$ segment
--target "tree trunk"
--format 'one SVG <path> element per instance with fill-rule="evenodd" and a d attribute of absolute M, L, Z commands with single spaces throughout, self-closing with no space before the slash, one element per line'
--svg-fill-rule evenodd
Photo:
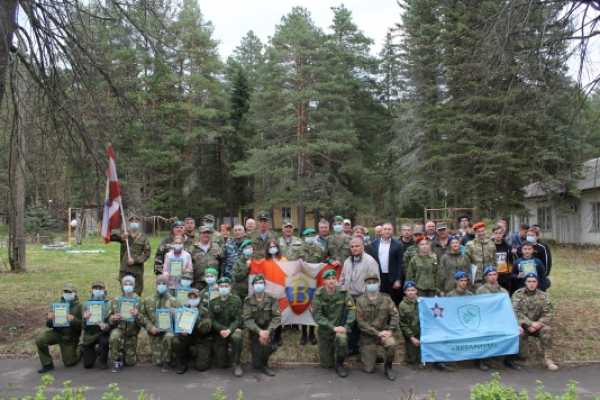
<path fill-rule="evenodd" d="M 24 150 L 25 152 L 24 128 L 19 121 L 14 121 L 17 125 L 15 130 L 12 134 L 10 145 L 9 168 L 9 202 L 8 207 L 9 239 L 9 263 L 12 272 L 25 272 L 26 266 L 25 212 L 25 169 Z"/>
<path fill-rule="evenodd" d="M 0 106 L 2 103 L 6 89 L 6 80 L 10 58 L 10 53 L 14 32 L 16 28 L 16 14 L 18 2 L 17 0 L 2 0 L 0 3 Z"/>

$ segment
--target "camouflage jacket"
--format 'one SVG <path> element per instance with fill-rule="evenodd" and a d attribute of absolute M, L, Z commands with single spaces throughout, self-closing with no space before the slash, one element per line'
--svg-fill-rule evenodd
<path fill-rule="evenodd" d="M 462 290 L 458 288 L 455 288 L 447 293 L 447 297 L 448 297 L 469 296 L 475 294 L 468 290 Z"/>
<path fill-rule="evenodd" d="M 478 294 L 489 294 L 500 293 L 504 293 L 508 294 L 507 290 L 498 284 L 492 285 L 485 283 L 478 288 L 476 292 Z"/>
<path fill-rule="evenodd" d="M 407 298 L 404 298 L 398 307 L 399 313 L 399 326 L 402 333 L 405 338 L 414 337 L 419 339 L 420 333 L 420 325 L 418 309 L 418 304 L 417 300 L 411 300 Z"/>
<path fill-rule="evenodd" d="M 418 249 L 416 244 L 414 244 L 407 247 L 403 254 L 403 264 L 407 269 L 407 267 L 412 259 L 413 258 L 417 255 L 417 251 Z M 434 252 L 429 256 L 431 257 L 435 260 L 437 260 L 437 256 Z"/>
<path fill-rule="evenodd" d="M 217 333 L 222 330 L 229 330 L 232 332 L 237 329 L 242 327 L 242 303 L 239 297 L 233 294 L 231 294 L 225 297 L 219 296 L 212 300 L 209 307 L 209 315 L 212 325 L 213 330 Z"/>
<path fill-rule="evenodd" d="M 243 306 L 243 314 L 242 316 L 244 327 L 254 333 L 258 334 L 259 330 L 267 330 L 271 333 L 281 325 L 281 314 L 278 300 L 270 295 L 265 294 L 263 300 L 259 302 L 255 295 L 246 297 Z"/>
<path fill-rule="evenodd" d="M 304 242 L 300 238 L 293 236 L 290 238 L 289 243 L 283 236 L 278 239 L 278 245 L 280 250 L 280 254 L 288 260 L 293 261 L 304 257 Z"/>
<path fill-rule="evenodd" d="M 153 297 L 145 298 L 141 303 L 140 311 L 143 316 L 144 326 L 147 331 L 149 331 L 157 325 L 157 319 L 156 310 L 163 308 L 177 308 L 179 305 L 174 297 L 167 293 L 163 295 L 156 293 Z"/>
<path fill-rule="evenodd" d="M 315 237 L 313 242 L 305 242 L 303 248 L 303 259 L 307 262 L 312 263 L 316 263 L 323 262 L 327 257 L 327 247 L 318 241 L 317 237 Z"/>
<path fill-rule="evenodd" d="M 399 327 L 399 316 L 398 311 L 393 301 L 390 296 L 384 293 L 379 293 L 377 297 L 373 300 L 369 299 L 366 293 L 357 298 L 356 303 L 356 318 L 358 326 L 361 332 L 367 335 L 377 337 L 380 332 L 386 330 L 396 331 Z"/>
<path fill-rule="evenodd" d="M 204 272 L 207 267 L 214 267 L 221 273 L 221 266 L 223 258 L 223 253 L 221 248 L 216 243 L 210 242 L 207 252 L 201 248 L 199 243 L 194 244 L 191 252 L 194 273 L 193 282 L 193 287 L 202 290 L 206 285 L 204 278 Z"/>
<path fill-rule="evenodd" d="M 493 240 L 489 239 L 485 239 L 482 241 L 476 238 L 468 242 L 465 249 L 465 254 L 469 260 L 470 264 L 476 265 L 477 267 L 475 278 L 475 282 L 479 282 L 483 281 L 483 269 L 488 265 L 496 266 L 496 246 Z"/>
<path fill-rule="evenodd" d="M 343 264 L 346 259 L 350 256 L 350 245 L 351 237 L 345 233 L 341 233 L 330 236 L 328 240 L 328 254 L 332 259 L 337 261 Z"/>
<path fill-rule="evenodd" d="M 138 301 L 137 306 L 138 313 L 133 321 L 129 321 L 122 319 L 118 321 L 111 322 L 111 326 L 114 328 L 118 328 L 122 330 L 125 336 L 137 336 L 141 328 L 145 326 L 145 322 L 143 314 L 141 311 L 141 299 L 136 293 L 131 296 Z M 110 317 L 115 314 L 120 314 L 120 303 L 117 298 L 112 301 L 111 304 L 110 311 L 108 316 L 110 322 Z"/>
<path fill-rule="evenodd" d="M 315 293 L 312 304 L 313 316 L 319 328 L 331 333 L 336 326 L 344 326 L 349 332 L 356 318 L 356 307 L 351 295 L 345 290 L 337 288 L 334 294 L 328 294 L 325 287 L 320 287 Z"/>
<path fill-rule="evenodd" d="M 198 317 L 195 323 L 192 333 L 193 337 L 202 337 L 206 336 L 211 333 L 212 327 L 212 323 L 209 317 L 209 313 L 207 309 L 201 306 L 198 307 Z M 188 304 L 183 307 L 190 307 Z"/>
<path fill-rule="evenodd" d="M 438 263 L 431 256 L 427 255 L 424 256 L 416 255 L 411 260 L 408 266 L 405 279 L 414 281 L 418 289 L 423 290 L 439 290 L 437 281 L 438 273 Z"/>
<path fill-rule="evenodd" d="M 248 285 L 249 267 L 247 264 L 249 259 L 242 255 L 237 261 L 233 269 L 232 275 L 233 283 L 233 290 L 241 299 L 245 299 L 248 295 Z"/>
<path fill-rule="evenodd" d="M 102 330 L 99 325 L 87 325 L 84 319 L 82 322 L 83 326 L 83 335 L 81 343 L 84 345 L 90 345 L 96 342 L 102 333 L 107 333 L 110 331 L 110 327 L 108 323 L 108 316 L 106 315 L 103 322 L 107 324 L 106 330 Z M 103 300 L 106 314 L 108 313 L 110 309 L 110 300 Z M 90 297 L 89 301 L 99 301 Z M 82 311 L 85 311 L 85 304 L 84 302 Z"/>
<path fill-rule="evenodd" d="M 547 325 L 552 321 L 553 315 L 553 307 L 549 299 L 548 294 L 538 289 L 532 292 L 527 290 L 527 288 L 521 288 L 514 293 L 512 299 L 513 308 L 517 317 L 518 323 L 527 327 L 528 326 L 537 321 Z"/>
<path fill-rule="evenodd" d="M 265 258 L 269 242 L 278 240 L 274 233 L 270 230 L 265 233 L 265 237 L 263 238 L 259 230 L 253 230 L 249 236 L 249 238 L 252 242 L 253 250 L 253 258 L 257 260 L 260 259 Z"/>
<path fill-rule="evenodd" d="M 154 265 L 154 271 L 156 275 L 162 274 L 163 270 L 164 259 L 166 254 L 170 249 L 170 246 L 174 239 L 173 235 L 169 235 L 161 240 L 155 254 Z"/>
<path fill-rule="evenodd" d="M 201 290 L 199 296 L 201 300 L 201 305 L 208 310 L 211 302 L 217 297 L 219 296 L 218 286 L 216 283 L 211 290 L 208 286 Z"/>
<path fill-rule="evenodd" d="M 241 251 L 239 247 L 245 238 L 237 240 L 232 238 L 229 238 L 224 245 L 222 270 L 223 268 L 223 276 L 232 277 L 234 267 L 238 259 L 241 255 Z"/>
<path fill-rule="evenodd" d="M 143 274 L 144 266 L 145 261 L 150 257 L 151 251 L 150 242 L 143 233 L 141 233 L 134 237 L 133 235 L 129 235 L 127 239 L 129 245 L 131 257 L 133 258 L 134 264 L 128 266 L 127 244 L 120 234 L 112 234 L 110 240 L 122 243 L 121 244 L 120 251 L 120 272 L 131 272 L 138 275 Z"/>
<path fill-rule="evenodd" d="M 448 292 L 455 288 L 455 283 L 454 274 L 459 271 L 462 271 L 470 275 L 470 265 L 469 260 L 464 254 L 448 252 L 442 256 L 440 260 L 440 264 L 438 268 L 438 283 L 442 292 Z"/>

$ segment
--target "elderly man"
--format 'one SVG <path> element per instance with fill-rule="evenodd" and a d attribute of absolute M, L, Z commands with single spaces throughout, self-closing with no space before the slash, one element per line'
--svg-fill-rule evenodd
<path fill-rule="evenodd" d="M 222 267 L 223 255 L 223 251 L 220 246 L 212 241 L 211 238 L 212 228 L 203 225 L 200 229 L 199 241 L 193 245 L 191 256 L 192 256 L 194 276 L 193 288 L 194 287 L 201 290 L 207 286 L 204 277 L 204 272 L 206 268 L 213 266 L 218 266 L 220 270 Z"/>
<path fill-rule="evenodd" d="M 437 236 L 436 225 L 435 221 L 430 220 L 425 223 L 425 235 L 428 239 L 431 242 L 435 240 Z"/>
<path fill-rule="evenodd" d="M 253 256 L 254 259 L 260 259 L 265 258 L 267 250 L 271 241 L 276 241 L 277 239 L 275 235 L 271 230 L 270 220 L 271 222 L 270 214 L 266 211 L 261 211 L 258 215 L 258 230 L 255 230 L 248 235 L 252 243 L 254 251 Z"/>
<path fill-rule="evenodd" d="M 282 228 L 282 236 L 279 238 L 278 245 L 282 256 L 291 261 L 296 260 L 302 257 L 304 252 L 304 242 L 299 238 L 293 235 L 295 228 L 291 220 L 287 219 L 283 221 Z"/>
<path fill-rule="evenodd" d="M 245 229 L 247 233 L 248 235 L 256 229 L 256 221 L 252 218 L 248 218 L 245 223 Z"/>
<path fill-rule="evenodd" d="M 393 225 L 388 222 L 382 225 L 382 234 L 381 238 L 374 241 L 371 246 L 371 254 L 379 265 L 379 269 L 381 280 L 381 292 L 387 293 L 397 305 L 402 297 L 401 293 L 403 272 L 402 257 L 402 247 L 400 243 L 392 237 L 393 233 Z"/>
<path fill-rule="evenodd" d="M 383 227 L 381 225 L 377 225 L 376 227 L 375 225 L 374 231 L 375 239 L 381 238 L 382 232 Z"/>
<path fill-rule="evenodd" d="M 352 236 L 353 231 L 352 226 L 351 220 L 349 219 L 343 219 L 343 232 L 347 235 Z"/>
<path fill-rule="evenodd" d="M 344 261 L 342 272 L 340 278 L 340 286 L 350 294 L 355 299 L 364 293 L 366 286 L 365 281 L 366 277 L 374 275 L 380 278 L 379 267 L 376 260 L 364 251 L 364 244 L 362 238 L 353 238 L 350 242 L 350 248 L 351 256 Z M 349 338 L 349 348 L 350 354 L 358 354 L 359 348 L 359 330 L 355 328 L 350 333 Z"/>

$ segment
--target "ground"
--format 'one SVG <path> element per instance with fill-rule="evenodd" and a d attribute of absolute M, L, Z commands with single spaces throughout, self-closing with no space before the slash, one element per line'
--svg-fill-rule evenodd
<path fill-rule="evenodd" d="M 0 278 L 0 358 L 19 358 L 33 356 L 35 352 L 34 337 L 42 329 L 49 304 L 56 300 L 65 281 L 73 282 L 80 290 L 81 296 L 85 299 L 89 294 L 89 286 L 92 281 L 103 280 L 108 285 L 109 295 L 119 294 L 117 277 L 119 250 L 119 245 L 115 243 L 105 244 L 93 238 L 78 248 L 83 250 L 102 249 L 106 253 L 96 254 L 70 254 L 59 251 L 44 251 L 41 245 L 28 245 L 28 272 L 21 274 L 6 273 L 6 264 Z M 558 361 L 591 361 L 600 360 L 600 315 L 597 311 L 600 307 L 600 287 L 600 248 L 553 247 L 554 265 L 551 276 L 552 286 L 549 292 L 556 309 L 555 326 L 555 355 Z M 315 346 L 298 347 L 298 331 L 284 331 L 284 346 L 274 355 L 274 361 L 315 362 L 317 358 Z M 154 286 L 151 259 L 146 264 L 145 285 L 147 295 Z M 149 349 L 145 334 L 142 333 L 140 353 L 147 356 Z M 0 260 L 6 261 L 6 248 L 0 248 Z M 151 240 L 153 251 L 157 246 L 159 237 L 155 237 Z"/>

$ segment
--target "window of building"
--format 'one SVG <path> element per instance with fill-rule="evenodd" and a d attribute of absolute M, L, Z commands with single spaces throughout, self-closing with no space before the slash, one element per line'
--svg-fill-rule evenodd
<path fill-rule="evenodd" d="M 600 202 L 595 202 L 593 203 L 592 204 L 592 223 L 591 232 L 598 233 L 600 232 Z"/>
<path fill-rule="evenodd" d="M 282 207 L 281 209 L 281 213 L 282 219 L 291 219 L 291 208 Z"/>
<path fill-rule="evenodd" d="M 551 231 L 552 229 L 552 215 L 551 208 L 549 207 L 541 207 L 537 209 L 537 222 L 540 227 L 541 231 Z"/>

